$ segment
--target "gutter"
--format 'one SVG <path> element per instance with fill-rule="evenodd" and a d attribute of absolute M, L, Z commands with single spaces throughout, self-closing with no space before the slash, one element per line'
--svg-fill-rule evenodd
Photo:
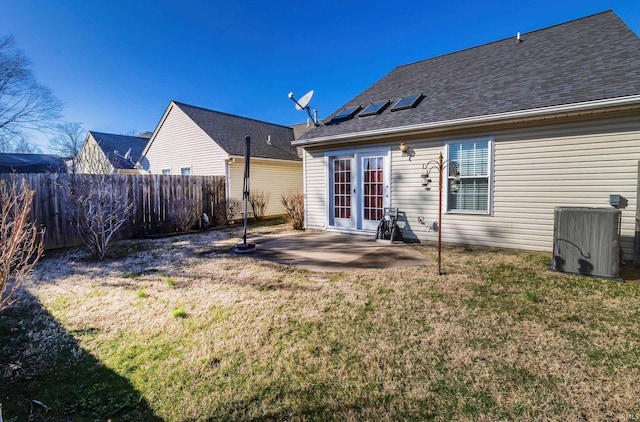
<path fill-rule="evenodd" d="M 295 159 L 297 160 L 281 159 L 271 158 L 252 156 L 250 161 L 265 162 L 274 163 L 297 164 L 302 164 L 302 158 Z M 232 159 L 239 160 L 244 160 L 245 157 L 241 155 L 229 155 L 227 161 Z"/>
<path fill-rule="evenodd" d="M 396 127 L 375 129 L 358 132 L 324 136 L 314 138 L 294 140 L 291 145 L 298 146 L 307 146 L 318 145 L 375 138 L 379 139 L 397 135 L 422 134 L 470 127 L 497 124 L 517 123 L 563 117 L 567 117 L 592 114 L 597 112 L 618 111 L 640 108 L 640 95 L 632 95 L 623 97 L 546 107 L 480 116 L 471 117 L 444 121 Z"/>

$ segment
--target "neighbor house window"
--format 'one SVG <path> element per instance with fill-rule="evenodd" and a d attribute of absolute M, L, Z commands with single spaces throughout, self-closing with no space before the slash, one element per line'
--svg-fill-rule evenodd
<path fill-rule="evenodd" d="M 162 174 L 163 175 L 171 175 L 171 169 L 169 168 L 164 168 L 161 170 Z"/>
<path fill-rule="evenodd" d="M 191 175 L 191 166 L 187 166 L 185 167 L 181 167 L 181 175 L 183 176 L 187 176 Z"/>
<path fill-rule="evenodd" d="M 474 141 L 454 143 L 449 143 L 447 147 L 449 166 L 447 189 L 447 211 L 454 212 L 464 212 L 490 214 L 491 184 L 491 141 L 486 139 Z"/>

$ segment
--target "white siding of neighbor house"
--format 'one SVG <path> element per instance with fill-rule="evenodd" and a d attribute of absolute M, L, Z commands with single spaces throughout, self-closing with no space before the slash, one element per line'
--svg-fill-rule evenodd
<path fill-rule="evenodd" d="M 111 174 L 114 169 L 104 152 L 97 143 L 94 137 L 89 133 L 88 137 L 77 159 L 76 172 L 80 174 Z"/>
<path fill-rule="evenodd" d="M 282 195 L 290 191 L 297 191 L 302 192 L 303 188 L 302 175 L 302 162 L 292 162 L 277 160 L 268 160 L 252 159 L 250 162 L 250 190 L 254 191 L 260 190 L 271 193 L 265 216 L 283 215 L 285 211 L 281 203 L 281 199 Z M 236 159 L 229 166 L 229 183 L 228 190 L 231 198 L 236 198 L 242 200 L 243 193 L 244 171 L 244 159 Z"/>
<path fill-rule="evenodd" d="M 525 127 L 489 132 L 478 132 L 410 140 L 399 138 L 395 141 L 385 143 L 392 146 L 391 171 L 392 207 L 398 207 L 406 218 L 401 223 L 406 238 L 424 241 L 436 241 L 438 233 L 417 222 L 420 216 L 427 222 L 438 219 L 438 177 L 432 177 L 432 189 L 427 192 L 421 184 L 422 166 L 430 160 L 436 160 L 445 143 L 490 136 L 494 142 L 492 215 L 450 214 L 443 209 L 442 240 L 447 243 L 530 250 L 551 251 L 553 246 L 554 208 L 560 206 L 609 207 L 609 194 L 620 194 L 628 200 L 628 207 L 622 210 L 622 244 L 626 258 L 633 253 L 637 201 L 638 165 L 640 158 L 640 119 L 636 116 L 590 122 L 576 122 L 559 126 Z M 305 150 L 307 227 L 321 229 L 326 228 L 326 176 L 324 149 Z M 398 148 L 401 141 L 409 145 L 411 157 L 402 155 Z M 354 145 L 348 145 L 345 149 L 355 149 Z M 364 148 L 373 144 L 358 144 Z"/>
<path fill-rule="evenodd" d="M 161 174 L 163 169 L 171 168 L 171 175 L 180 175 L 182 167 L 191 167 L 191 175 L 225 175 L 225 160 L 228 156 L 225 151 L 221 148 L 197 125 L 181 110 L 176 105 L 171 104 L 153 140 L 141 162 L 143 168 L 153 174 Z"/>

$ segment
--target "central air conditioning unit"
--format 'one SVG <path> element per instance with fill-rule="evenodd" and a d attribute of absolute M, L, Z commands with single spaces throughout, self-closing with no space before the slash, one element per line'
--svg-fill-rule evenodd
<path fill-rule="evenodd" d="M 554 213 L 554 226 L 553 259 L 551 263 L 551 269 L 556 271 L 608 278 L 619 278 L 620 240 L 620 222 L 621 210 L 609 208 L 556 207 Z"/>

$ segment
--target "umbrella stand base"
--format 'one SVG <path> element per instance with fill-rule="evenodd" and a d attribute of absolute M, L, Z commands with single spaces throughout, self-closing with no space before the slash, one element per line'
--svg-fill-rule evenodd
<path fill-rule="evenodd" d="M 237 244 L 234 250 L 237 253 L 247 253 L 254 252 L 256 249 L 256 244 L 252 243 L 240 243 L 242 244 Z"/>

